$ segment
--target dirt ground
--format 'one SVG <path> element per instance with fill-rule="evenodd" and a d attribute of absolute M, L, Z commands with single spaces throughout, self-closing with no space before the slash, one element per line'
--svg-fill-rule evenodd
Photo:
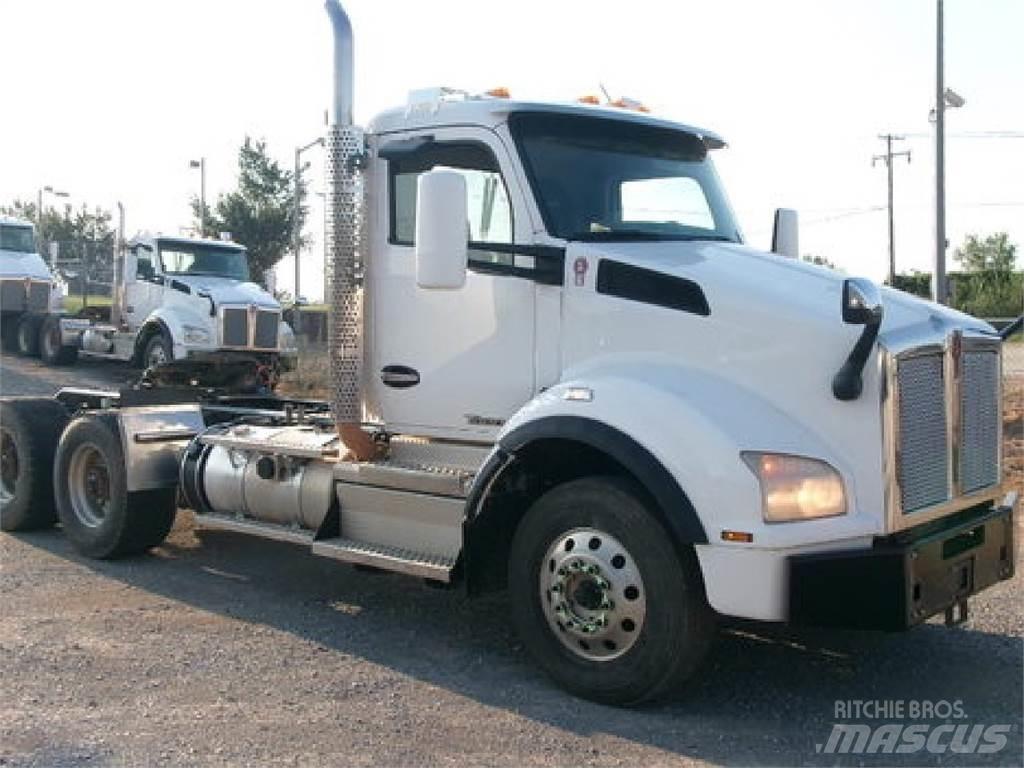
<path fill-rule="evenodd" d="M 470 602 L 457 590 L 439 590 L 399 576 L 368 574 L 309 554 L 290 545 L 194 528 L 190 513 L 181 513 L 167 544 L 145 556 L 114 562 L 94 562 L 76 555 L 58 530 L 0 538 L 0 766 L 221 765 L 549 766 L 726 765 L 1021 765 L 1024 685 L 1024 576 L 1018 575 L 971 600 L 971 620 L 953 629 L 936 621 L 902 634 L 798 630 L 727 621 L 703 673 L 674 701 L 635 710 L 613 709 L 573 699 L 549 682 L 530 661 L 514 635 L 503 596 Z M 815 749 L 829 736 L 837 700 L 960 701 L 968 723 L 1012 725 L 1005 749 L 991 755 L 822 756 Z M 2 358 L 0 391 L 43 389 L 61 384 L 28 363 Z M 1024 435 L 1018 414 L 1024 406 L 1024 388 L 1018 387 L 1007 402 L 1007 465 L 1021 485 Z M 99 383 L 106 368 L 89 372 Z"/>

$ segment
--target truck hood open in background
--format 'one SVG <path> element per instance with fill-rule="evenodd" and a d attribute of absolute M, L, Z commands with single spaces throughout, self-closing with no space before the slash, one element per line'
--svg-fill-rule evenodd
<path fill-rule="evenodd" d="M 280 308 L 280 304 L 271 295 L 254 282 L 245 282 L 230 278 L 201 275 L 168 275 L 168 285 L 173 285 L 172 280 L 189 287 L 194 296 L 200 292 L 209 293 L 217 305 L 226 304 L 249 304 L 276 309 Z"/>
<path fill-rule="evenodd" d="M 0 250 L 0 279 L 27 278 L 42 280 L 51 280 L 51 274 L 46 264 L 39 254 Z"/>

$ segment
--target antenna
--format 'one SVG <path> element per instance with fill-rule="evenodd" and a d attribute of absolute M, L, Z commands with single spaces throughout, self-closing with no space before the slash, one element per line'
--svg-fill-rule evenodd
<path fill-rule="evenodd" d="M 611 104 L 613 100 L 611 98 L 609 94 L 603 83 L 599 83 L 599 87 L 606 99 L 606 103 Z"/>

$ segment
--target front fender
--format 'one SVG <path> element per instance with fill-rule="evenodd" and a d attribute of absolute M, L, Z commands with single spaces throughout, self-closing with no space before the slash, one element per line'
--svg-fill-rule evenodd
<path fill-rule="evenodd" d="M 749 389 L 708 372 L 673 363 L 637 362 L 625 365 L 588 370 L 541 393 L 512 417 L 497 437 L 501 446 L 532 422 L 568 415 L 604 425 L 628 436 L 651 455 L 675 479 L 692 504 L 710 543 L 722 543 L 722 530 L 752 531 L 756 547 L 781 547 L 862 536 L 877 531 L 877 516 L 859 510 L 851 469 L 822 439 Z M 845 478 L 849 515 L 825 520 L 767 524 L 762 519 L 760 490 L 756 479 L 739 455 L 746 450 L 788 453 L 825 459 Z"/>
<path fill-rule="evenodd" d="M 179 305 L 173 306 L 160 306 L 148 315 L 142 327 L 158 325 L 170 335 L 173 347 L 173 357 L 180 360 L 186 356 L 186 349 L 216 349 L 217 343 L 216 326 L 212 324 L 209 316 L 199 312 L 194 312 Z M 210 343 L 206 345 L 186 347 L 184 343 L 184 328 L 186 324 L 207 329 L 210 337 Z M 144 336 L 140 334 L 139 343 Z"/>

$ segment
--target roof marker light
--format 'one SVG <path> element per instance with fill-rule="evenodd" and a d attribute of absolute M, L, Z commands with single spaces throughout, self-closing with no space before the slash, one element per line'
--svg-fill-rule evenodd
<path fill-rule="evenodd" d="M 511 99 L 508 87 L 499 87 L 493 88 L 485 92 L 485 95 L 493 98 L 502 99 Z"/>

